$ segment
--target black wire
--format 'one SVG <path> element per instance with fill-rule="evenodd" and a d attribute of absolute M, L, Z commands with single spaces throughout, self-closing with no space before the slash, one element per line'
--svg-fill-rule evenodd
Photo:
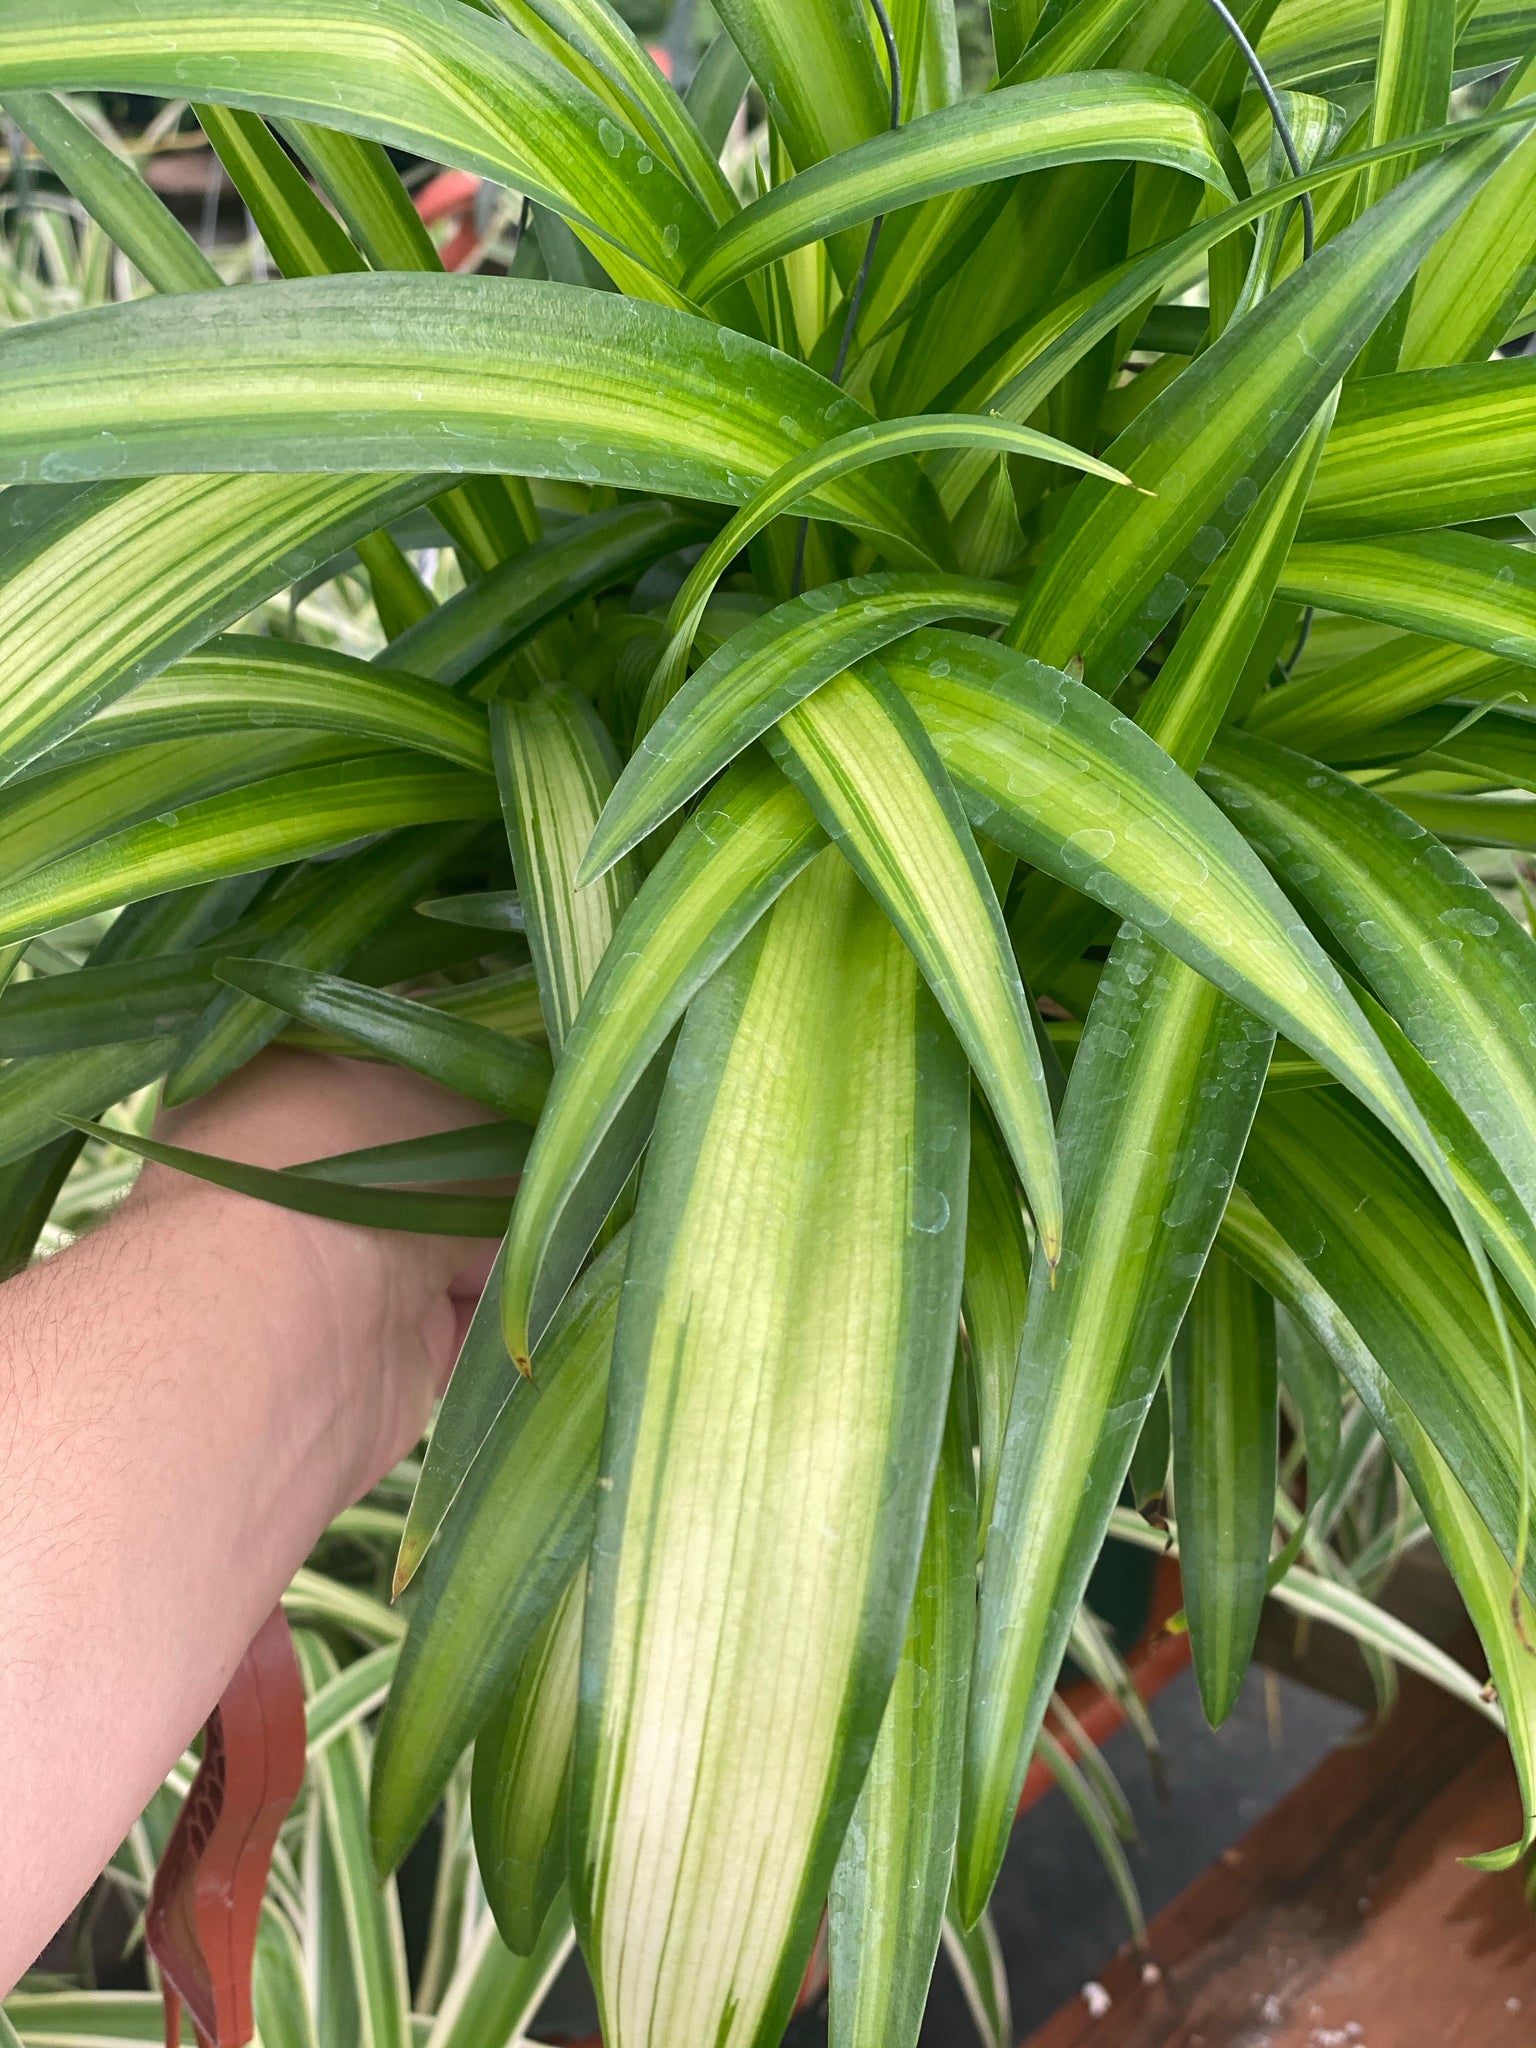
<path fill-rule="evenodd" d="M 1293 137 L 1280 106 L 1278 97 L 1256 52 L 1238 21 L 1223 0 L 1207 0 L 1240 51 L 1255 82 L 1265 100 L 1293 175 L 1299 179 L 1305 174 Z M 1300 201 L 1303 223 L 1303 260 L 1310 258 L 1315 247 L 1315 221 L 1311 194 L 1302 194 Z"/>
<path fill-rule="evenodd" d="M 873 261 L 883 226 L 883 215 L 878 215 L 872 220 L 863 255 L 849 298 L 841 337 L 831 377 L 835 385 L 841 383 Z M 896 130 L 901 122 L 902 76 L 898 44 L 893 26 L 883 0 L 868 0 L 877 21 L 887 54 L 890 78 L 890 130 Z M 802 588 L 809 519 L 803 517 L 798 528 L 793 567 L 791 596 L 798 596 Z"/>

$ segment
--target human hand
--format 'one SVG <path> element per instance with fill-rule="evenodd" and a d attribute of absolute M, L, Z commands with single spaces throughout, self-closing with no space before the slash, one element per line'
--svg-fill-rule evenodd
<path fill-rule="evenodd" d="M 299 1308 L 326 1336 L 324 1352 L 335 1368 L 325 1438 L 334 1466 L 335 1512 L 365 1492 L 422 1435 L 433 1399 L 442 1392 L 496 1253 L 493 1242 L 363 1229 L 262 1204 L 153 1164 L 142 1175 L 123 1220 L 155 1230 L 160 1220 L 195 1206 L 229 1247 L 234 1275 L 257 1246 L 268 1289 L 277 1284 L 286 1298 L 268 1305 L 287 1319 Z M 206 1095 L 157 1119 L 156 1135 L 178 1145 L 266 1167 L 281 1167 L 336 1153 L 430 1134 L 490 1119 L 493 1112 L 394 1065 L 273 1047 Z M 249 1291 L 240 1291 L 245 1312 L 257 1306 Z"/>

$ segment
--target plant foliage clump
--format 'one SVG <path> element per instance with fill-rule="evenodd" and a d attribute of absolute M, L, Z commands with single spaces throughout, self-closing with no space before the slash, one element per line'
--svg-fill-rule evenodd
<path fill-rule="evenodd" d="M 278 1175 L 123 1141 L 266 1199 L 377 1226 L 506 1237 L 425 1458 L 395 1571 L 410 1620 L 372 1753 L 371 1854 L 391 1872 L 473 1753 L 469 1801 L 482 1885 L 507 1945 L 543 1954 L 573 1915 L 611 2045 L 777 2042 L 829 1903 L 833 2039 L 913 2043 L 944 1919 L 988 2006 L 983 1916 L 1032 1754 L 1073 1767 L 1044 1722 L 1065 1653 L 1106 1650 L 1082 1601 L 1105 1539 L 1148 1534 L 1128 1502 L 1172 1512 L 1200 1693 L 1213 1723 L 1232 1708 L 1269 1589 L 1400 1659 L 1477 1688 L 1368 1601 L 1405 1528 L 1436 1542 L 1481 1633 L 1528 1818 L 1536 1832 L 1536 1556 L 1529 1539 L 1536 1380 L 1536 958 L 1519 882 L 1533 846 L 1536 366 L 1504 346 L 1536 325 L 1536 114 L 1528 11 L 1406 0 L 1342 10 L 1310 0 L 994 0 L 995 76 L 964 95 L 951 0 L 716 0 L 724 31 L 681 98 L 606 0 L 37 0 L 0 32 L 7 114 L 151 290 L 0 334 L 0 944 L 22 972 L 0 1003 L 0 1235 L 27 1255 L 94 1119 L 151 1082 L 184 1101 L 277 1039 L 405 1062 L 497 1111 L 496 1125 Z M 191 101 L 281 275 L 232 286 L 67 96 L 109 90 Z M 517 194 L 522 228 L 508 276 L 448 273 L 395 168 L 405 152 Z M 1359 1486 L 1401 1474 L 1401 1508 L 1371 1524 Z M 515 1202 L 454 1188 L 520 1172 Z M 314 604 L 364 577 L 372 610 Z"/>

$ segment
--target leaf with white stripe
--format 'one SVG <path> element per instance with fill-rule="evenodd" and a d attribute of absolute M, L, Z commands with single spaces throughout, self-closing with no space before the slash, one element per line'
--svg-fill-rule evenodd
<path fill-rule="evenodd" d="M 770 739 L 770 749 L 907 943 L 953 1028 L 990 1103 L 1024 1185 L 1047 1261 L 1054 1266 L 1061 1242 L 1061 1193 L 1052 1108 L 1038 1048 L 1002 913 L 964 811 L 918 717 L 874 662 L 849 670 L 784 715 Z"/>
<path fill-rule="evenodd" d="M 564 685 L 547 685 L 529 698 L 493 702 L 490 712 L 496 767 L 527 937 L 534 962 L 550 1047 L 557 1061 L 586 991 L 636 888 L 635 864 L 627 859 L 614 864 L 597 880 L 578 889 L 574 875 L 620 768 L 613 743 L 590 703 Z"/>
<path fill-rule="evenodd" d="M 963 1251 L 967 1113 L 964 1065 L 907 951 L 835 850 L 826 850 L 694 1004 L 672 1065 L 641 1193 L 620 1319 L 589 1593 L 572 1810 L 573 1896 L 608 2040 L 709 2041 L 722 2048 L 776 2044 L 788 2017 L 901 1653 L 951 1377 Z"/>
<path fill-rule="evenodd" d="M 1059 1127 L 1067 1224 L 1054 1288 L 1038 1254 L 992 1520 L 986 1536 L 956 1881 L 960 1917 L 972 1925 L 987 1901 L 1007 1844 L 1025 1775 L 1078 1608 L 1169 1350 L 1216 1230 L 1267 1071 L 1274 1035 L 1235 1003 L 1126 923 L 1099 984 L 1069 1082 Z"/>
<path fill-rule="evenodd" d="M 583 1212 L 580 1194 L 607 1141 L 636 1158 L 643 1131 L 625 1132 L 620 1123 L 627 1104 L 695 994 L 777 897 L 824 844 L 824 835 L 800 793 L 760 754 L 740 762 L 698 806 L 641 888 L 598 969 L 559 1064 L 522 1178 L 502 1268 L 503 1328 L 511 1357 L 524 1367 L 602 1219 Z"/>

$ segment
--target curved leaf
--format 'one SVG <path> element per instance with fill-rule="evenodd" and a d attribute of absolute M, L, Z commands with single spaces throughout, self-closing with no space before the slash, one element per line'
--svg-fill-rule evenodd
<path fill-rule="evenodd" d="M 997 454 L 1022 454 L 1118 480 L 1118 472 L 1047 434 L 994 419 L 952 414 L 884 421 L 851 430 L 826 446 L 785 464 L 712 540 L 674 598 L 667 622 L 671 637 L 647 692 L 648 724 L 677 691 L 685 673 L 687 658 L 715 586 L 731 562 L 774 518 L 791 511 L 823 481 L 901 455 L 948 448 L 982 448 Z"/>
<path fill-rule="evenodd" d="M 379 665 L 470 688 L 495 660 L 523 645 L 547 623 L 613 583 L 625 580 L 666 554 L 703 538 L 707 530 L 698 513 L 645 501 L 617 506 L 579 521 L 494 568 L 391 641 L 378 657 Z"/>
<path fill-rule="evenodd" d="M 613 784 L 618 765 L 612 741 L 592 707 L 567 686 L 547 685 L 529 698 L 498 701 L 490 707 L 498 778 L 524 918 L 551 1049 L 558 1059 L 588 986 L 635 891 L 634 863 L 616 864 L 598 881 L 578 889 L 573 882 L 581 855 Z"/>
<path fill-rule="evenodd" d="M 1447 531 L 1376 539 L 1304 543 L 1293 547 L 1282 569 L 1277 590 L 1286 598 L 1475 647 L 1527 665 L 1536 664 L 1536 560 L 1521 548 L 1469 534 Z"/>
<path fill-rule="evenodd" d="M 1010 587 L 977 579 L 896 572 L 856 577 L 817 588 L 773 608 L 735 633 L 700 666 L 649 726 L 618 780 L 582 862 L 581 877 L 595 876 L 637 845 L 755 739 L 833 677 L 919 626 L 942 619 L 971 618 L 998 625 L 1012 616 L 1016 596 Z"/>
<path fill-rule="evenodd" d="M 172 1145 L 61 1113 L 59 1119 L 88 1136 L 223 1188 L 297 1212 L 366 1227 L 455 1236 L 499 1237 L 505 1226 L 508 1203 L 504 1198 L 449 1195 L 368 1187 L 348 1187 L 290 1171 L 261 1168 Z"/>
<path fill-rule="evenodd" d="M 290 726 L 339 733 L 430 753 L 483 774 L 492 772 L 490 741 L 484 714 L 436 687 L 323 648 L 256 636 L 226 636 L 185 657 L 160 674 L 136 685 L 78 727 L 49 752 L 49 766 L 158 741 Z"/>
<path fill-rule="evenodd" d="M 1278 1383 L 1273 1300 L 1218 1250 L 1206 1262 L 1190 1306 L 1183 1338 L 1170 1352 L 1174 1475 L 1182 1577 L 1196 1677 L 1207 1722 L 1218 1728 L 1233 1709 L 1251 1658 L 1267 1587 L 1277 1479 Z"/>
<path fill-rule="evenodd" d="M 500 1700 L 493 1707 L 476 1736 L 471 1798 L 476 1859 L 487 1899 L 503 1940 L 515 1953 L 528 1954 L 565 1878 L 570 1756 L 575 1729 L 586 1572 L 576 1572 Z"/>
<path fill-rule="evenodd" d="M 985 1115 L 973 1105 L 963 1307 L 976 1402 L 978 1453 L 978 1524 L 983 1533 L 991 1523 L 1000 1458 L 1027 1309 L 1031 1249 L 1025 1226 L 1022 1205 L 1008 1157 Z"/>
<path fill-rule="evenodd" d="M 1083 1593 L 1172 1342 L 1213 1239 L 1261 1092 L 1274 1037 L 1243 1010 L 1127 922 L 1114 943 L 1069 1080 L 1059 1129 L 1066 1208 L 1063 1255 L 1053 1286 L 1038 1254 L 984 1557 L 956 1880 L 960 1917 L 973 1925 L 985 1905 L 1006 1847 L 1023 1781 Z"/>
<path fill-rule="evenodd" d="M 109 146 L 65 103 L 47 92 L 13 92 L 0 99 L 6 113 L 33 142 L 48 165 L 158 292 L 200 291 L 222 283 L 218 272 L 191 236 L 144 180 L 136 166 Z"/>
<path fill-rule="evenodd" d="M 1400 634 L 1364 654 L 1263 693 L 1245 716 L 1246 729 L 1283 746 L 1303 748 L 1323 758 L 1347 758 L 1349 740 L 1450 696 L 1495 694 L 1522 686 L 1536 698 L 1536 680 L 1522 675 L 1522 667 L 1500 655 L 1416 635 Z"/>
<path fill-rule="evenodd" d="M 374 1052 L 491 1107 L 509 1118 L 535 1125 L 547 1093 L 551 1068 L 547 1051 L 408 998 L 365 987 L 336 976 L 266 960 L 224 958 L 215 969 L 219 979 L 294 1016 L 357 1041 Z"/>
<path fill-rule="evenodd" d="M 1360 379 L 1347 386 L 1308 500 L 1301 531 L 1305 541 L 1324 541 L 1465 523 L 1528 509 L 1531 499 L 1531 470 L 1536 458 L 1536 361 L 1500 360 Z"/>
<path fill-rule="evenodd" d="M 1466 1490 L 1508 1560 L 1518 1555 L 1522 1421 L 1514 1410 L 1509 1371 L 1477 1277 L 1435 1200 L 1401 1152 L 1339 1091 L 1327 1088 L 1281 1092 L 1265 1099 L 1242 1164 L 1240 1183 L 1351 1322 Z M 1522 1322 L 1511 1317 L 1509 1332 L 1525 1413 L 1536 1403 L 1536 1345 Z M 1528 1593 L 1536 1576 L 1528 1559 L 1525 1574 Z"/>
<path fill-rule="evenodd" d="M 779 257 L 843 229 L 935 195 L 1056 165 L 1108 160 L 1148 162 L 1185 172 L 1230 197 L 1236 157 L 1206 106 L 1166 81 L 1128 73 L 1094 72 L 1023 83 L 945 107 L 852 146 L 773 189 L 721 227 L 686 276 L 684 289 L 702 301 Z"/>
<path fill-rule="evenodd" d="M 382 920 L 405 909 L 421 889 L 475 838 L 476 826 L 423 829 L 393 834 L 344 862 L 320 862 L 275 901 L 274 909 L 285 912 L 277 929 L 250 949 L 261 959 L 312 969 L 338 969 Z M 268 1043 L 282 1027 L 282 1019 L 268 1007 L 226 986 L 217 988 L 180 1047 L 161 1100 L 168 1105 L 184 1102 L 214 1085 Z M 246 950 L 243 944 L 226 937 L 223 952 Z"/>
<path fill-rule="evenodd" d="M 803 169 L 883 129 L 888 119 L 887 93 L 874 52 L 868 19 L 852 0 L 726 0 L 716 11 L 767 99 L 792 157 Z"/>
<path fill-rule="evenodd" d="M 483 276 L 392 273 L 304 279 L 111 306 L 0 334 L 0 481 L 63 481 L 192 469 L 502 470 L 735 503 L 749 496 L 790 458 L 863 421 L 862 409 L 816 373 L 742 334 L 688 314 L 562 284 Z M 826 483 L 814 498 L 817 510 L 923 549 L 921 473 L 900 461 Z"/>
<path fill-rule="evenodd" d="M 109 484 L 77 496 L 37 526 L 19 548 L 5 557 L 0 585 L 0 639 L 7 651 L 0 687 L 0 777 L 10 776 L 103 706 L 380 523 L 432 495 L 427 479 L 325 475 L 282 478 L 253 476 L 163 477 L 132 488 Z"/>
<path fill-rule="evenodd" d="M 490 778 L 400 755 L 383 755 L 278 775 L 112 834 L 0 888 L 0 926 L 7 937 L 30 936 L 101 909 L 197 882 L 248 872 L 334 849 L 372 832 L 418 823 L 493 817 L 496 813 L 495 785 Z"/>
<path fill-rule="evenodd" d="M 1222 1225 L 1222 1245 L 1282 1302 L 1357 1394 L 1411 1485 L 1438 1547 L 1451 1570 L 1487 1654 L 1522 1791 L 1525 1825 L 1518 1849 L 1470 1860 L 1484 1869 L 1505 1867 L 1536 1837 L 1536 1673 L 1528 1647 L 1536 1617 L 1523 1597 L 1518 1621 L 1511 1606 L 1507 1565 L 1477 1512 L 1406 1401 L 1369 1352 L 1356 1331 L 1280 1233 L 1240 1190 L 1235 1190 Z"/>
<path fill-rule="evenodd" d="M 967 1691 L 975 1614 L 976 1503 L 970 1441 L 961 1401 L 953 1397 L 933 1491 L 906 1639 L 871 1761 L 831 1882 L 828 1910 L 831 2048 L 916 2048 L 942 1928 L 957 1830 Z"/>
<path fill-rule="evenodd" d="M 1505 1175 L 1516 1199 L 1536 1227 L 1536 1069 L 1531 1056 L 1532 1019 L 1536 1017 L 1536 943 L 1476 876 L 1420 825 L 1379 797 L 1306 758 L 1235 735 L 1214 748 L 1204 779 L 1297 897 L 1314 908 L 1461 1108 Z M 1526 1307 L 1536 1317 L 1536 1294 L 1525 1288 Z"/>
<path fill-rule="evenodd" d="M 1249 848 L 1151 739 L 1088 688 L 993 643 L 960 635 L 923 633 L 887 659 L 892 677 L 910 696 L 966 802 L 973 824 L 1001 845 L 1155 933 L 1158 941 L 1319 1060 L 1382 1117 L 1455 1200 L 1445 1169 L 1398 1077 L 1335 970 Z"/>
<path fill-rule="evenodd" d="M 1163 494 L 1153 499 L 1085 479 L 1051 537 L 1007 639 L 1056 665 L 1078 656 L 1099 688 L 1115 687 L 1220 550 L 1433 245 L 1519 139 L 1519 133 L 1494 131 L 1421 168 L 1231 326 L 1143 411 L 1106 454 L 1137 483 Z"/>
<path fill-rule="evenodd" d="M 240 795 L 263 778 L 319 768 L 327 762 L 352 762 L 370 750 L 339 741 L 321 741 L 301 732 L 253 733 L 200 739 L 187 738 L 153 744 L 123 755 L 100 755 L 53 771 L 44 763 L 9 787 L 5 801 L 5 833 L 0 842 L 0 884 L 9 884 L 91 844 L 92 840 L 145 820 L 175 814 L 174 806 L 220 799 L 225 791 Z"/>

